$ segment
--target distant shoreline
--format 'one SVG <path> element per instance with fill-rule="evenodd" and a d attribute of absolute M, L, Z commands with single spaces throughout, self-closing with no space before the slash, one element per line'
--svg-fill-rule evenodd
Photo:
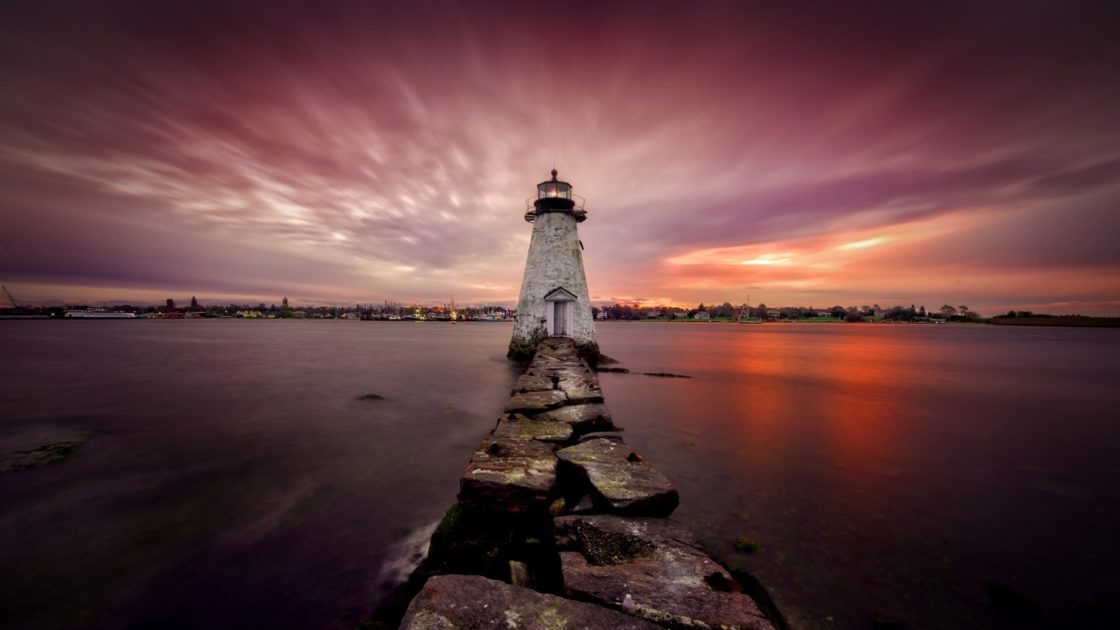
<path fill-rule="evenodd" d="M 934 320 L 926 321 L 874 320 L 870 319 L 852 323 L 841 319 L 811 319 L 795 320 L 789 319 L 745 322 L 737 322 L 745 325 L 804 324 L 826 325 L 857 324 L 926 325 L 976 326 L 980 325 L 1062 327 L 1120 328 L 1120 317 L 1077 316 L 1039 316 L 1010 318 L 1002 316 L 973 321 L 948 321 Z M 714 323 L 733 324 L 738 323 L 728 319 L 716 319 L 704 320 L 680 318 L 671 320 L 656 317 L 655 319 L 611 320 L 599 320 L 606 321 L 654 322 L 690 324 L 705 324 Z"/>
<path fill-rule="evenodd" d="M 680 318 L 670 320 L 662 318 L 600 320 L 596 323 L 612 322 L 695 324 L 788 325 L 839 325 L 862 324 L 979 326 L 985 325 L 1008 326 L 1065 327 L 1088 328 L 1120 328 L 1120 317 L 1064 316 L 1037 316 L 1012 318 L 1002 316 L 972 322 L 946 321 L 935 320 L 910 322 L 891 320 L 868 320 L 857 322 L 848 322 L 841 319 L 770 320 L 764 321 L 737 322 L 719 318 L 707 320 Z M 441 319 L 361 320 L 354 318 L 262 318 L 224 317 L 197 317 L 190 320 L 253 320 L 270 321 L 283 320 L 306 321 L 375 321 L 405 323 L 474 323 L 491 324 L 512 323 L 513 319 L 501 320 L 457 320 L 453 322 Z M 145 321 L 162 320 L 162 318 L 148 318 L 92 317 L 72 318 L 29 315 L 0 315 L 0 321 Z"/>

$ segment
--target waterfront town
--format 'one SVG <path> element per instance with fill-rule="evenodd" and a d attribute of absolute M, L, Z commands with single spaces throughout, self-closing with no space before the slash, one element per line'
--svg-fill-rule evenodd
<path fill-rule="evenodd" d="M 0 319 L 199 319 L 222 318 L 257 319 L 320 319 L 406 321 L 467 321 L 498 322 L 513 321 L 518 311 L 499 305 L 457 305 L 454 301 L 437 304 L 420 304 L 391 301 L 349 305 L 292 305 L 285 296 L 278 303 L 207 305 L 193 297 L 183 305 L 170 298 L 160 306 L 123 304 L 108 306 L 93 306 L 82 304 L 47 306 L 18 305 L 14 299 L 8 299 L 9 306 L 0 306 Z M 1091 317 L 1078 315 L 1053 315 L 1014 310 L 986 319 L 965 305 L 931 308 L 921 305 L 883 307 L 879 304 L 823 307 L 771 307 L 763 303 L 753 305 L 724 303 L 718 305 L 701 303 L 694 307 L 618 303 L 595 305 L 592 309 L 595 320 L 758 323 L 769 322 L 834 322 L 981 323 L 1034 325 L 1119 326 L 1120 318 Z"/>

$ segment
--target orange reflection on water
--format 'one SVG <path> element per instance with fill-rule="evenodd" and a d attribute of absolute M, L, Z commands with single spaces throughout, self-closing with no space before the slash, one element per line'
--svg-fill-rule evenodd
<path fill-rule="evenodd" d="M 828 384 L 829 395 L 824 399 L 820 411 L 822 433 L 829 438 L 827 454 L 833 455 L 837 463 L 848 466 L 881 456 L 888 450 L 890 398 L 894 392 L 893 378 L 903 366 L 898 359 L 906 354 L 896 336 L 877 334 L 874 330 L 856 330 L 849 334 L 833 336 L 829 343 L 820 346 L 821 364 L 831 367 L 822 377 Z"/>
<path fill-rule="evenodd" d="M 787 452 L 797 449 L 798 429 L 790 423 L 796 417 L 798 401 L 790 376 L 807 368 L 804 354 L 790 351 L 782 334 L 765 334 L 762 329 L 736 330 L 732 363 L 728 367 L 734 382 L 731 398 L 735 401 L 733 408 L 739 420 L 731 425 L 739 434 L 737 441 L 740 446 L 739 450 L 756 461 L 776 460 L 780 462 Z"/>
<path fill-rule="evenodd" d="M 911 344 L 904 339 L 869 327 L 819 330 L 820 334 L 803 335 L 801 325 L 791 325 L 799 328 L 794 335 L 763 328 L 735 336 L 736 349 L 731 367 L 737 380 L 733 395 L 742 420 L 734 424 L 743 456 L 779 461 L 786 457 L 806 458 L 820 473 L 819 492 L 826 494 L 838 492 L 859 496 L 867 484 L 900 476 L 897 414 L 905 412 L 906 385 L 914 379 L 906 373 L 913 360 Z M 873 501 L 850 499 L 860 504 Z"/>

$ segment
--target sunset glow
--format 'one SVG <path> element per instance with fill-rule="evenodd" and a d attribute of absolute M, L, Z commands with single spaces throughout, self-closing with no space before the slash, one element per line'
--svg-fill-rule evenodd
<path fill-rule="evenodd" d="M 837 249 L 843 250 L 864 249 L 862 248 L 872 247 L 887 242 L 887 237 L 875 237 L 867 239 L 844 244 L 837 247 Z"/>
<path fill-rule="evenodd" d="M 593 301 L 686 304 L 753 299 L 773 304 L 967 304 L 986 315 L 1011 308 L 1120 315 L 1120 100 L 1115 33 L 1092 3 L 1073 12 L 1055 4 L 1016 6 L 1012 21 L 1005 6 L 918 7 L 892 2 L 861 12 L 819 5 L 811 12 L 737 3 L 654 4 L 568 5 L 560 32 L 537 28 L 556 8 L 438 3 L 419 9 L 393 5 L 197 4 L 181 10 L 158 4 L 10 4 L 0 12 L 0 280 L 27 303 L 76 301 L 249 300 L 344 303 L 390 300 L 514 305 L 529 238 L 523 203 L 554 165 L 587 201 L 588 221 L 579 228 Z"/>

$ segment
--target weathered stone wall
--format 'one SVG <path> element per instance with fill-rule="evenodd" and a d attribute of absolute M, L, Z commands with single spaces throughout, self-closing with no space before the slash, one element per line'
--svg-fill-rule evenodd
<path fill-rule="evenodd" d="M 689 530 L 669 517 L 680 500 L 673 484 L 625 443 L 605 404 L 596 374 L 580 359 L 574 341 L 552 338 L 540 344 L 526 373 L 520 377 L 495 427 L 472 456 L 460 484 L 459 497 L 432 538 L 429 555 L 417 583 L 433 574 L 406 610 L 401 628 L 462 628 L 498 625 L 513 628 L 570 627 L 775 628 L 776 614 L 766 612 L 730 573 L 705 554 Z"/>
<path fill-rule="evenodd" d="M 544 300 L 545 295 L 557 287 L 563 287 L 576 296 L 569 324 L 569 336 L 580 346 L 598 348 L 575 216 L 562 212 L 540 213 L 535 220 L 517 310 L 517 315 L 510 346 L 511 358 L 519 358 L 513 355 L 531 354 L 536 345 L 548 335 L 545 326 L 547 304 Z"/>

